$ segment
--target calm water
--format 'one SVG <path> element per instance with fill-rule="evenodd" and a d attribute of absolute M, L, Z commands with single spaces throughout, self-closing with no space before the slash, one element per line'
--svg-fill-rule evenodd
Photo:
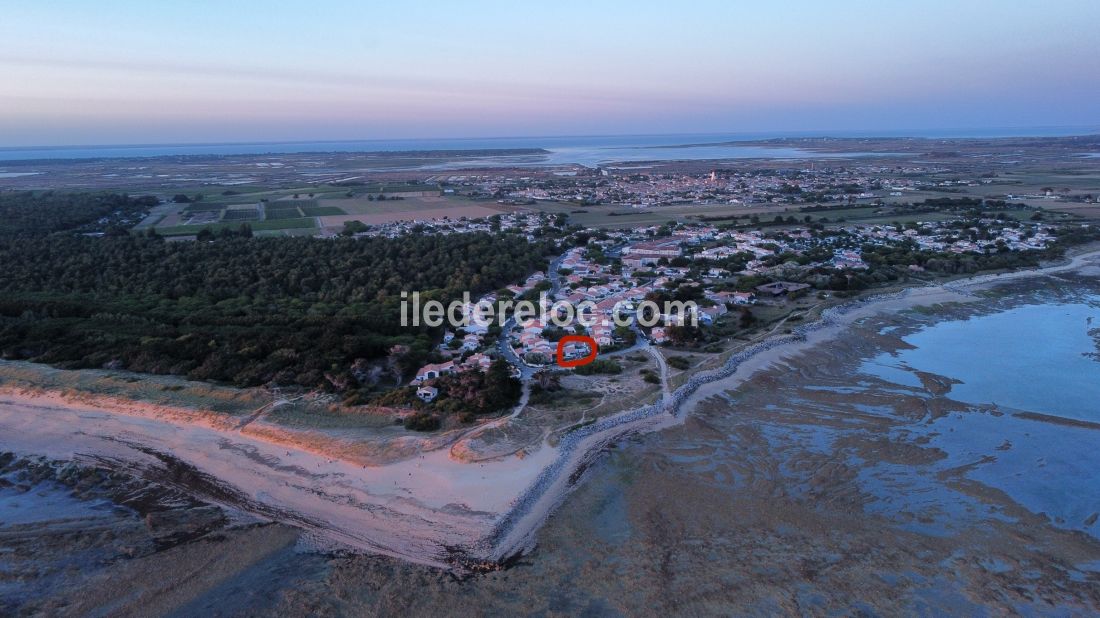
<path fill-rule="evenodd" d="M 778 137 L 778 135 L 712 134 L 678 134 L 670 135 L 539 137 L 366 140 L 179 144 L 166 144 L 8 148 L 0 148 L 0 160 L 124 157 L 146 157 L 180 155 L 217 155 L 326 152 L 403 152 L 449 150 L 526 149 L 540 148 L 565 154 L 587 153 L 596 150 L 627 150 L 676 146 L 688 144 L 712 144 L 726 141 Z"/>
<path fill-rule="evenodd" d="M 486 157 L 424 166 L 428 169 L 451 169 L 473 165 L 490 166 L 577 164 L 592 166 L 611 161 L 640 161 L 762 158 L 791 159 L 859 156 L 863 153 L 827 154 L 793 148 L 771 148 L 722 144 L 727 141 L 749 139 L 746 135 L 709 134 L 698 135 L 516 138 L 334 141 L 266 143 L 106 146 L 0 149 L 0 161 L 54 159 L 127 158 L 192 155 L 252 155 L 293 153 L 455 151 L 499 149 L 545 149 L 545 154 Z"/>
<path fill-rule="evenodd" d="M 921 370 L 959 380 L 946 396 L 965 403 L 990 404 L 1072 419 L 1100 422 L 1100 363 L 1096 341 L 1088 333 L 1100 328 L 1100 295 L 1077 301 L 1028 305 L 988 315 L 938 323 L 903 338 L 916 348 L 881 354 L 863 364 L 860 370 L 897 384 L 919 387 L 919 381 L 909 369 Z M 950 415 L 906 428 L 896 436 L 897 440 L 924 434 L 930 446 L 946 456 L 933 467 L 944 475 L 966 467 L 967 477 L 1004 492 L 1032 513 L 1044 514 L 1058 527 L 1080 530 L 1100 539 L 1100 528 L 1093 519 L 1100 508 L 1096 472 L 1100 467 L 1100 433 L 1096 428 L 1070 426 L 1007 414 L 973 412 Z M 926 483 L 927 487 L 913 483 L 914 491 L 898 492 L 891 499 L 906 505 L 921 498 L 958 520 L 964 514 L 951 509 L 975 512 L 953 489 Z M 879 468 L 866 471 L 867 478 L 880 478 L 887 474 Z M 885 498 L 871 509 L 888 509 L 890 505 Z M 911 468 L 904 472 L 916 476 Z"/>
<path fill-rule="evenodd" d="M 0 161 L 171 156 L 178 155 L 217 155 L 331 152 L 404 152 L 430 150 L 464 150 L 541 148 L 550 151 L 539 163 L 577 163 L 592 165 L 607 161 L 674 160 L 736 158 L 806 158 L 826 156 L 797 149 L 719 145 L 724 142 L 793 137 L 831 136 L 836 137 L 990 137 L 1075 135 L 1095 132 L 1097 127 L 1040 127 L 922 131 L 852 131 L 682 134 L 611 136 L 528 137 L 322 141 L 244 143 L 166 144 L 0 148 Z M 684 145 L 704 145 L 691 148 L 673 148 Z"/>
<path fill-rule="evenodd" d="M 1093 329 L 1100 329 L 1100 296 L 1076 303 L 1029 305 L 994 314 L 939 323 L 903 338 L 916 349 L 902 350 L 894 355 L 882 354 L 862 367 L 863 371 L 897 383 L 916 386 L 920 383 L 905 367 L 954 378 L 963 382 L 953 387 L 949 396 L 966 403 L 999 405 L 1071 418 L 1100 422 L 1100 361 L 1087 355 L 1098 353 L 1096 342 L 1088 333 Z"/>

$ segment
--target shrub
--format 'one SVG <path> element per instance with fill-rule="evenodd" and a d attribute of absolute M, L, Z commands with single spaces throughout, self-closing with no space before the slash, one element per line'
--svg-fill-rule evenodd
<path fill-rule="evenodd" d="M 689 369 L 691 362 L 689 357 L 681 356 L 672 356 L 667 359 L 667 364 L 675 369 L 684 370 Z"/>
<path fill-rule="evenodd" d="M 585 365 L 578 366 L 573 370 L 580 375 L 610 374 L 612 375 L 622 373 L 622 368 L 618 362 L 612 359 L 597 359 L 592 362 Z"/>
<path fill-rule="evenodd" d="M 441 421 L 437 416 L 423 412 L 421 412 L 408 416 L 404 421 L 404 428 L 415 431 L 433 431 L 439 429 L 441 425 Z"/>

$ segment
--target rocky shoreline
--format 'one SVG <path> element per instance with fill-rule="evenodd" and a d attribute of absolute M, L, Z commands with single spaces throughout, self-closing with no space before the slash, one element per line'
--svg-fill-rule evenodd
<path fill-rule="evenodd" d="M 1074 269 L 1099 251 L 1048 268 L 997 275 L 986 275 L 939 285 L 910 288 L 853 301 L 823 310 L 818 319 L 750 345 L 729 357 L 720 367 L 697 373 L 658 402 L 602 419 L 563 435 L 559 445 L 524 463 L 532 476 L 512 479 L 514 489 L 497 485 L 500 506 L 474 512 L 461 503 L 479 484 L 475 476 L 483 465 L 452 468 L 445 455 L 426 454 L 429 459 L 376 469 L 364 476 L 360 467 L 297 452 L 291 457 L 300 463 L 288 466 L 290 451 L 237 436 L 245 444 L 229 446 L 214 428 L 189 427 L 185 452 L 212 454 L 210 450 L 191 452 L 205 441 L 224 459 L 222 467 L 209 468 L 208 473 L 224 477 L 227 484 L 250 488 L 250 498 L 268 508 L 285 502 L 289 513 L 328 518 L 314 531 L 331 530 L 336 540 L 348 539 L 361 549 L 465 573 L 503 568 L 531 549 L 537 532 L 609 446 L 630 436 L 664 429 L 684 422 L 694 405 L 730 386 L 722 382 L 741 372 L 746 376 L 799 349 L 817 345 L 840 332 L 853 321 L 882 311 L 900 310 L 919 305 L 972 300 L 974 286 Z M 452 502 L 418 506 L 406 498 L 372 493 L 392 483 L 420 483 L 417 474 L 450 474 L 445 480 Z M 115 426 L 137 428 L 116 422 L 104 411 L 100 434 L 82 434 L 79 441 L 116 434 Z M 310 478 L 329 484 L 326 490 L 293 485 L 308 465 Z M 55 441 L 73 431 L 55 420 L 57 437 L 52 446 L 54 459 L 66 457 Z M 513 464 L 484 464 L 484 475 L 515 472 Z M 24 441 L 23 454 L 52 443 L 41 440 Z M 233 448 L 244 453 L 259 449 L 245 462 L 237 459 Z M 263 479 L 266 489 L 261 489 L 239 483 Z M 168 454 L 177 443 L 169 440 L 158 448 Z M 380 510 L 372 501 L 380 497 L 390 501 Z M 234 462 L 251 466 L 248 471 L 227 467 Z M 351 489 L 360 497 L 353 501 L 342 497 Z M 268 517 L 295 525 L 294 517 Z M 96 416 L 73 416 L 82 423 Z M 169 484 L 172 491 L 185 491 L 185 487 Z M 112 468 L 110 460 L 103 460 L 102 467 Z M 378 515 L 363 519 L 366 511 Z M 84 464 L 100 465 L 82 458 Z M 128 473 L 124 465 L 117 474 Z"/>
<path fill-rule="evenodd" d="M 1039 276 L 1078 268 L 1088 260 L 1099 255 L 1100 251 L 1089 251 L 1054 265 L 1037 269 L 1001 274 L 987 274 L 921 288 L 906 288 L 898 291 L 874 295 L 825 309 L 817 320 L 792 329 L 790 333 L 769 337 L 734 354 L 719 368 L 698 373 L 670 394 L 668 399 L 604 419 L 569 433 L 560 440 L 558 459 L 540 473 L 536 480 L 518 499 L 514 508 L 494 526 L 493 532 L 471 553 L 485 555 L 497 563 L 505 562 L 527 551 L 533 546 L 535 533 L 546 519 L 563 501 L 568 490 L 551 497 L 551 489 L 566 475 L 573 478 L 583 472 L 608 445 L 628 436 L 659 429 L 683 420 L 684 413 L 681 409 L 685 401 L 701 387 L 733 376 L 746 362 L 766 352 L 788 345 L 808 342 L 812 335 L 825 329 L 844 326 L 842 319 L 857 311 L 911 298 L 915 290 L 939 290 L 953 295 L 974 298 L 970 288 L 1025 277 Z"/>
<path fill-rule="evenodd" d="M 770 337 L 731 356 L 720 368 L 698 373 L 670 394 L 670 398 L 625 413 L 603 419 L 569 433 L 559 441 L 559 458 L 549 467 L 544 469 L 531 487 L 518 499 L 517 504 L 495 527 L 486 545 L 493 548 L 491 555 L 497 560 L 504 560 L 525 550 L 523 546 L 501 545 L 523 518 L 529 516 L 534 504 L 544 497 L 555 480 L 567 472 L 572 475 L 588 466 L 608 445 L 628 436 L 645 431 L 645 420 L 658 429 L 663 424 L 653 421 L 661 415 L 667 415 L 673 419 L 682 419 L 682 406 L 685 400 L 703 385 L 727 378 L 735 374 L 744 362 L 764 352 L 793 343 L 806 341 L 809 334 L 827 327 L 839 325 L 838 318 L 855 309 L 886 300 L 901 298 L 908 290 L 875 296 L 825 310 L 817 321 L 794 328 L 792 333 Z M 573 457 L 585 440 L 593 437 L 597 438 L 578 459 Z M 550 510 L 555 509 L 565 497 L 561 495 Z M 524 536 L 528 543 L 532 534 L 532 530 Z"/>

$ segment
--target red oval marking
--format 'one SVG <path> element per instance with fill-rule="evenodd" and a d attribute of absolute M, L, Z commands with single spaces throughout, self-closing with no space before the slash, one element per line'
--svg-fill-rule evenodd
<path fill-rule="evenodd" d="M 566 335 L 559 340 L 556 353 L 556 361 L 559 366 L 565 368 L 574 367 L 588 364 L 594 361 L 598 353 L 598 344 L 592 337 L 581 335 Z M 566 344 L 571 342 L 575 342 L 587 344 L 591 353 L 581 359 L 568 360 L 564 360 L 564 348 Z"/>

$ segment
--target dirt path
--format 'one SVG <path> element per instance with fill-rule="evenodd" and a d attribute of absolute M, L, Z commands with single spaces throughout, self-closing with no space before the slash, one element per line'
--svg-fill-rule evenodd
<path fill-rule="evenodd" d="M 291 399 L 277 399 L 258 408 L 239 423 L 236 427 L 236 431 L 242 431 L 250 424 L 257 420 L 267 411 L 276 407 L 294 402 L 303 399 L 306 395 L 302 395 Z"/>
<path fill-rule="evenodd" d="M 652 346 L 646 346 L 646 350 L 654 359 L 659 369 L 662 395 L 662 401 L 667 407 L 671 402 L 671 391 L 669 383 L 669 371 L 666 360 L 661 352 Z"/>

